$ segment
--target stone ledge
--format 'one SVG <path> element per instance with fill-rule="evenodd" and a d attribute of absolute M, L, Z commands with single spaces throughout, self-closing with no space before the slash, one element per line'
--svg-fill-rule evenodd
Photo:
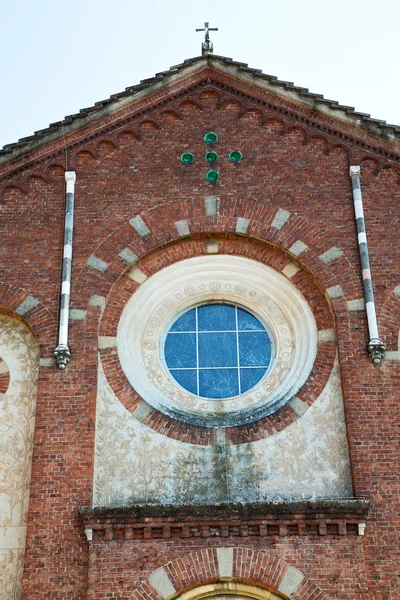
<path fill-rule="evenodd" d="M 358 525 L 364 525 L 372 503 L 365 499 L 331 499 L 325 500 L 287 501 L 242 503 L 227 503 L 190 505 L 136 504 L 119 506 L 81 507 L 79 513 L 87 531 L 94 540 L 131 539 L 162 539 L 199 537 L 203 538 L 214 537 L 281 537 L 295 535 L 307 536 L 346 535 L 363 535 L 363 528 Z"/>

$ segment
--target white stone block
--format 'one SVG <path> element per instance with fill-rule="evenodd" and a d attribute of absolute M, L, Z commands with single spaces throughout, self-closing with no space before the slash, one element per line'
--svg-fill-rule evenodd
<path fill-rule="evenodd" d="M 336 339 L 336 333 L 334 328 L 330 328 L 332 329 L 320 330 L 318 332 L 318 340 L 319 342 L 328 341 L 335 341 Z"/>
<path fill-rule="evenodd" d="M 112 336 L 99 336 L 98 341 L 98 348 L 100 349 L 104 349 L 113 347 L 117 347 L 117 338 Z"/>
<path fill-rule="evenodd" d="M 175 222 L 175 225 L 179 235 L 181 236 L 185 236 L 190 235 L 190 230 L 188 224 L 186 220 L 182 220 Z"/>
<path fill-rule="evenodd" d="M 150 575 L 149 580 L 152 587 L 156 589 L 159 594 L 165 599 L 174 594 L 176 590 L 163 567 L 162 566 Z"/>
<path fill-rule="evenodd" d="M 103 272 L 109 267 L 108 263 L 99 258 L 94 255 L 91 255 L 87 261 L 87 265 L 96 270 Z"/>
<path fill-rule="evenodd" d="M 140 216 L 137 216 L 129 221 L 130 224 L 141 237 L 143 237 L 151 233 L 149 229 L 143 220 Z"/>
<path fill-rule="evenodd" d="M 217 548 L 217 557 L 220 577 L 232 577 L 233 573 L 233 548 Z"/>
<path fill-rule="evenodd" d="M 330 298 L 335 298 L 343 296 L 344 294 L 343 290 L 340 285 L 335 285 L 337 286 L 333 286 L 327 289 L 327 292 Z"/>
<path fill-rule="evenodd" d="M 128 248 L 126 248 L 120 252 L 119 255 L 127 264 L 132 264 L 137 261 L 138 257 L 137 255 Z"/>
<path fill-rule="evenodd" d="M 365 300 L 362 298 L 359 299 L 351 300 L 347 302 L 347 306 L 349 311 L 361 311 L 365 310 Z"/>
<path fill-rule="evenodd" d="M 240 217 L 237 219 L 236 232 L 237 233 L 246 234 L 248 229 L 249 223 L 250 222 L 249 219 Z"/>
<path fill-rule="evenodd" d="M 290 212 L 286 210 L 279 208 L 275 216 L 271 226 L 279 230 L 281 229 L 286 222 L 290 215 Z"/>
<path fill-rule="evenodd" d="M 147 279 L 147 275 L 146 275 L 138 268 L 134 268 L 128 273 L 129 277 L 138 283 L 141 284 Z"/>
<path fill-rule="evenodd" d="M 300 571 L 293 567 L 289 566 L 279 586 L 278 591 L 290 597 L 296 592 L 304 578 L 304 575 Z"/>
<path fill-rule="evenodd" d="M 205 196 L 204 200 L 205 204 L 206 217 L 207 216 L 217 216 L 219 207 L 219 202 L 216 196 Z"/>
<path fill-rule="evenodd" d="M 328 264 L 334 260 L 341 257 L 344 253 L 337 247 L 335 246 L 330 249 L 324 253 L 320 255 L 319 259 L 320 258 L 324 264 Z"/>
<path fill-rule="evenodd" d="M 296 256 L 298 256 L 308 248 L 308 246 L 300 240 L 298 240 L 289 248 L 289 252 L 290 252 Z"/>
<path fill-rule="evenodd" d="M 300 271 L 300 267 L 293 262 L 290 262 L 289 264 L 285 266 L 282 272 L 286 277 L 290 279 L 291 278 L 299 271 Z"/>
<path fill-rule="evenodd" d="M 207 252 L 210 254 L 214 254 L 218 253 L 218 240 L 212 239 L 211 240 L 207 240 L 206 247 L 207 245 Z"/>

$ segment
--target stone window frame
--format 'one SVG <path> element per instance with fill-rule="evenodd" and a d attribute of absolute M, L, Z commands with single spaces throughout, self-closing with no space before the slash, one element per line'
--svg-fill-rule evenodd
<path fill-rule="evenodd" d="M 151 406 L 168 416 L 196 426 L 207 427 L 229 427 L 250 423 L 275 412 L 293 398 L 307 379 L 312 369 L 317 352 L 317 329 L 314 318 L 307 302 L 297 288 L 283 275 L 261 263 L 244 257 L 228 255 L 191 257 L 164 268 L 146 280 L 129 300 L 122 313 L 118 328 L 117 341 L 120 364 L 129 382 L 140 396 Z M 211 403 L 182 389 L 174 382 L 163 364 L 160 348 L 162 338 L 173 319 L 184 310 L 209 301 L 220 301 L 239 305 L 253 313 L 266 323 L 273 335 L 276 351 L 276 358 L 267 376 L 249 392 L 233 398 Z"/>
<path fill-rule="evenodd" d="M 227 581 L 218 581 L 200 585 L 188 590 L 179 593 L 173 596 L 173 600 L 202 600 L 206 599 L 225 600 L 228 596 L 234 600 L 283 600 L 286 596 L 274 591 L 244 582 L 238 581 L 231 579 Z"/>

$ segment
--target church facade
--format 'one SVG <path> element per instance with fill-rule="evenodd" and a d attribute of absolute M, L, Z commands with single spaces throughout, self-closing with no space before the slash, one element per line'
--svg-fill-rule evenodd
<path fill-rule="evenodd" d="M 0 211 L 2 228 L 0 294 L 0 599 L 186 600 L 206 598 L 393 600 L 400 599 L 399 540 L 399 396 L 400 356 L 399 199 L 400 129 L 232 60 L 206 52 L 0 151 Z"/>

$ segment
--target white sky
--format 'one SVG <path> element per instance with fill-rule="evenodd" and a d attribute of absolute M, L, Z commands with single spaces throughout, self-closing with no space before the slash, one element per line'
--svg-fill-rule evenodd
<path fill-rule="evenodd" d="M 200 53 L 203 34 L 193 31 L 209 20 L 211 27 L 219 27 L 219 31 L 212 34 L 215 54 L 226 56 L 287 80 L 391 123 L 400 124 L 399 30 L 400 0 L 306 0 L 302 2 L 293 0 L 205 0 L 193 2 L 189 0 L 67 0 L 0 0 L 0 147 L 24 137 L 123 89 Z"/>

